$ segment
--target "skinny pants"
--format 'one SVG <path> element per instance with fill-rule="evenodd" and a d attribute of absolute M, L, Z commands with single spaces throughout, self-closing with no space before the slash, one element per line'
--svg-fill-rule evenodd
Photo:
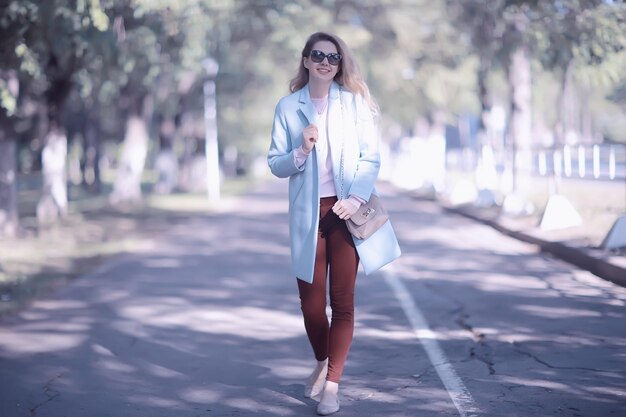
<path fill-rule="evenodd" d="M 320 198 L 320 228 L 318 234 L 313 282 L 312 284 L 297 279 L 306 332 L 316 357 L 317 361 L 329 360 L 327 380 L 339 383 L 352 341 L 354 326 L 354 293 L 359 259 L 351 236 L 343 220 L 339 219 L 331 210 L 337 199 L 336 197 Z M 329 284 L 330 303 L 332 312 L 330 326 L 326 313 L 327 295 L 326 297 L 327 280 Z"/>

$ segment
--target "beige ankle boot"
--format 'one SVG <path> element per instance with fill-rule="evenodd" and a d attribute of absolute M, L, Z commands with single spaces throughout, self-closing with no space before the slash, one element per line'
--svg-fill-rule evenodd
<path fill-rule="evenodd" d="M 311 398 L 317 401 L 319 401 L 323 390 L 328 367 L 328 359 L 322 361 L 318 361 L 318 364 L 316 368 L 309 377 L 305 385 L 304 396 L 307 398 Z"/>
<path fill-rule="evenodd" d="M 317 408 L 317 414 L 324 416 L 328 415 L 333 414 L 339 411 L 340 407 L 338 396 L 338 384 L 330 381 L 326 381 L 321 396 L 320 402 Z"/>

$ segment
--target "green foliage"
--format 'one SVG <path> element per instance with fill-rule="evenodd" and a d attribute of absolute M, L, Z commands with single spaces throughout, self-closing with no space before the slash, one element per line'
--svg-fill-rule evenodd
<path fill-rule="evenodd" d="M 210 55 L 218 61 L 217 90 L 219 139 L 222 147 L 234 144 L 242 154 L 256 155 L 266 150 L 274 105 L 280 96 L 287 94 L 288 81 L 296 73 L 301 49 L 308 35 L 321 29 L 337 33 L 351 46 L 387 122 L 411 128 L 419 117 L 445 112 L 450 118 L 462 113 L 480 114 L 478 81 L 490 87 L 495 101 L 506 102 L 506 91 L 489 80 L 500 80 L 511 53 L 520 45 L 526 45 L 547 76 L 537 80 L 536 89 L 549 78 L 555 84 L 573 61 L 575 83 L 593 92 L 595 101 L 616 103 L 610 109 L 623 109 L 625 31 L 623 2 L 571 0 L 548 1 L 496 0 L 375 1 L 363 0 L 53 0 L 10 0 L 0 10 L 0 71 L 17 70 L 22 86 L 19 97 L 12 95 L 0 75 L 0 106 L 19 116 L 21 103 L 47 100 L 47 93 L 57 80 L 70 79 L 75 93 L 70 96 L 72 112 L 82 111 L 96 121 L 106 138 L 121 140 L 124 118 L 148 97 L 158 118 L 177 121 L 183 114 L 192 115 L 201 126 L 203 99 L 202 85 L 207 76 L 201 62 Z M 537 110 L 545 114 L 544 120 L 555 124 L 554 104 L 535 100 Z M 551 92 L 543 96 L 554 102 L 556 96 Z M 202 132 L 191 133 L 200 141 Z"/>
<path fill-rule="evenodd" d="M 464 45 L 480 58 L 479 75 L 508 68 L 512 52 L 523 46 L 542 67 L 535 68 L 535 117 L 553 127 L 560 122 L 560 113 L 566 88 L 578 90 L 581 95 L 593 96 L 594 101 L 604 102 L 618 86 L 624 83 L 624 51 L 626 47 L 626 33 L 623 29 L 626 18 L 626 7 L 622 1 L 584 0 L 497 0 L 488 2 L 480 0 L 450 0 L 446 2 L 456 26 L 466 34 Z M 491 100 L 504 101 L 501 93 L 490 91 Z M 594 114 L 595 125 L 599 127 L 607 125 Z M 546 78 L 552 79 L 551 83 L 546 84 Z M 612 112 L 613 116 L 624 117 L 623 112 L 620 116 Z M 608 129 L 600 128 L 605 134 Z M 580 100 L 589 100 L 589 96 Z M 619 130 L 611 127 L 611 131 Z"/>
<path fill-rule="evenodd" d="M 81 0 L 51 0 L 46 2 L 32 1 L 11 1 L 4 7 L 0 9 L 0 70 L 17 72 L 20 83 L 19 96 L 10 97 L 0 81 L 0 105 L 12 115 L 31 125 L 31 129 L 35 128 L 36 120 L 30 103 L 43 102 L 47 105 L 60 109 L 69 93 L 75 76 L 87 67 L 93 57 L 92 51 L 97 48 L 109 34 L 109 18 L 104 7 L 113 5 L 113 1 Z M 58 118 L 59 112 L 55 112 L 53 116 Z"/>
<path fill-rule="evenodd" d="M 12 116 L 15 112 L 17 108 L 17 99 L 16 94 L 12 90 L 8 84 L 7 80 L 0 79 L 0 105 L 6 112 L 8 116 Z"/>
<path fill-rule="evenodd" d="M 583 110 L 591 113 L 597 130 L 613 140 L 626 141 L 626 135 L 617 133 L 623 130 L 616 121 L 624 117 L 607 100 L 613 90 L 626 81 L 624 70 L 626 63 L 626 33 L 623 29 L 626 18 L 626 6 L 621 2 L 609 2 L 597 0 L 564 0 L 559 2 L 551 1 L 540 1 L 537 7 L 535 20 L 532 25 L 532 34 L 536 48 L 536 55 L 547 71 L 551 71 L 557 78 L 561 91 L 555 103 L 565 106 L 563 95 L 567 89 L 575 91 L 580 100 L 588 103 L 593 101 L 595 106 Z M 607 111 L 613 117 L 606 119 Z M 565 123 L 557 117 L 555 122 Z M 603 107 L 602 113 L 596 110 Z"/>
<path fill-rule="evenodd" d="M 10 1 L 0 9 L 0 109 L 9 116 L 13 116 L 17 112 L 18 89 L 11 86 L 11 82 L 5 72 L 19 69 L 33 75 L 37 75 L 39 68 L 30 50 L 25 44 L 24 36 L 28 30 L 35 23 L 38 8 L 35 2 L 28 1 Z"/>

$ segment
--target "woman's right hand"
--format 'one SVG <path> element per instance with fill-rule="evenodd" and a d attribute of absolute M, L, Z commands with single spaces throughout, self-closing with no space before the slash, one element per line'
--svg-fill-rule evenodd
<path fill-rule="evenodd" d="M 303 139 L 302 148 L 305 153 L 308 154 L 311 152 L 314 146 L 318 139 L 318 131 L 316 125 L 311 124 L 304 128 L 302 133 L 303 135 Z"/>

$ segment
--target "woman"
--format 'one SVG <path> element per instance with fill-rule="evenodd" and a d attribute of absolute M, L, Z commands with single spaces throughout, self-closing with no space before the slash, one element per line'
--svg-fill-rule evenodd
<path fill-rule="evenodd" d="M 354 324 L 354 291 L 359 260 L 368 274 L 400 256 L 400 250 L 390 222 L 386 223 L 366 240 L 355 239 L 344 224 L 375 191 L 374 185 L 379 171 L 378 136 L 373 117 L 376 107 L 350 51 L 340 37 L 319 31 L 310 36 L 304 47 L 297 75 L 290 83 L 291 95 L 282 98 L 276 107 L 268 163 L 273 174 L 281 178 L 289 177 L 289 202 L 291 252 L 293 272 L 297 281 L 306 331 L 318 364 L 305 384 L 305 396 L 319 400 L 317 411 L 319 415 L 328 415 L 339 411 L 338 387 L 352 339 Z M 327 279 L 329 283 L 332 314 L 330 327 L 326 313 L 326 293 Z"/>

